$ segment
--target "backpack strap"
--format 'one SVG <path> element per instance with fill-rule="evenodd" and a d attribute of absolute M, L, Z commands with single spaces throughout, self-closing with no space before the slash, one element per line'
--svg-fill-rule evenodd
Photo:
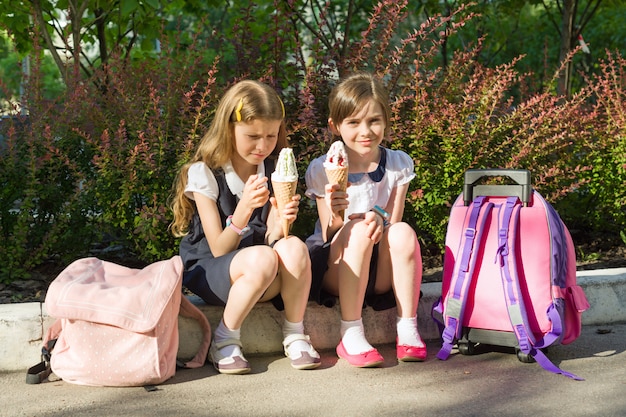
<path fill-rule="evenodd" d="M 27 370 L 26 381 L 27 384 L 39 384 L 46 380 L 52 372 L 50 363 L 51 355 L 57 340 L 61 333 L 62 327 L 61 319 L 56 319 L 48 330 L 44 338 L 43 345 L 41 352 L 41 362 L 31 367 Z"/>
<path fill-rule="evenodd" d="M 470 211 L 468 224 L 462 236 L 455 264 L 446 299 L 444 314 L 445 327 L 442 333 L 442 347 L 436 356 L 443 361 L 449 357 L 454 343 L 461 335 L 464 310 L 468 291 L 473 275 L 475 264 L 474 249 L 476 241 L 481 242 L 484 225 L 489 213 L 494 205 L 490 201 L 485 205 L 486 196 L 479 196 L 474 199 Z"/>
<path fill-rule="evenodd" d="M 193 359 L 185 363 L 181 363 L 177 361 L 177 365 L 183 368 L 198 368 L 203 366 L 206 361 L 211 340 L 211 327 L 209 322 L 205 315 L 194 305 L 190 302 L 184 294 L 181 296 L 181 305 L 179 314 L 184 317 L 192 318 L 198 321 L 203 332 L 203 336 L 201 345 L 197 353 Z"/>
<path fill-rule="evenodd" d="M 561 320 L 555 308 L 548 309 L 548 313 L 553 324 L 552 330 L 540 341 L 536 341 L 528 323 L 527 313 L 520 287 L 515 252 L 515 247 L 508 242 L 516 243 L 521 205 L 517 197 L 508 197 L 504 207 L 504 211 L 499 230 L 499 243 L 496 260 L 500 262 L 502 283 L 510 321 L 521 352 L 531 355 L 544 369 L 557 374 L 561 374 L 576 380 L 583 379 L 571 373 L 562 370 L 552 363 L 540 349 L 560 338 L 561 326 Z"/>

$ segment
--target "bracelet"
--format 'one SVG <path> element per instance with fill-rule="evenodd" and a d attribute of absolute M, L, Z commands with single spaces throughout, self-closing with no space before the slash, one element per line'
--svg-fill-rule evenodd
<path fill-rule="evenodd" d="M 247 225 L 241 229 L 232 223 L 232 215 L 231 215 L 227 217 L 226 222 L 226 226 L 230 228 L 234 231 L 240 236 L 244 235 L 246 233 L 250 230 L 250 227 Z"/>
<path fill-rule="evenodd" d="M 377 205 L 375 205 L 370 211 L 374 212 L 375 213 L 380 216 L 383 220 L 383 226 L 385 227 L 389 225 L 389 221 L 388 220 L 390 216 L 389 213 L 384 210 L 384 209 Z"/>

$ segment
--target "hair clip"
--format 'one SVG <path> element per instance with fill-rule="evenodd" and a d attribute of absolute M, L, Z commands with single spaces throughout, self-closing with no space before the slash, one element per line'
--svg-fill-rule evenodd
<path fill-rule="evenodd" d="M 280 98 L 279 96 L 279 101 L 281 105 L 282 111 L 282 117 L 285 118 L 285 108 L 283 102 Z"/>
<path fill-rule="evenodd" d="M 243 98 L 240 98 L 239 102 L 235 110 L 236 121 L 239 122 L 242 120 L 241 111 L 243 107 Z M 284 113 L 284 110 L 283 111 Z"/>

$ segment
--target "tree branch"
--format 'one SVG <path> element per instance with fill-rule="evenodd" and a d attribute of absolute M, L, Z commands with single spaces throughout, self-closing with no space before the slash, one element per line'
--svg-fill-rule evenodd
<path fill-rule="evenodd" d="M 554 18 L 554 17 L 550 12 L 549 6 L 546 4 L 545 0 L 542 0 L 542 4 L 545 10 L 550 22 L 552 23 L 560 38 L 561 33 L 561 29 L 560 25 Z M 562 13 L 559 14 L 562 15 Z M 560 6 L 559 9 L 560 11 Z"/>
<path fill-rule="evenodd" d="M 60 72 L 65 85 L 68 85 L 68 80 L 66 71 L 66 67 L 65 63 L 60 56 L 56 47 L 47 29 L 48 24 L 46 22 L 43 17 L 43 11 L 39 0 L 32 0 L 33 9 L 33 13 L 36 21 L 40 28 L 46 44 Z"/>
<path fill-rule="evenodd" d="M 292 5 L 287 4 L 288 6 L 298 19 L 314 36 L 321 41 L 328 50 L 332 50 L 332 46 L 328 40 L 321 31 L 316 30 L 311 24 L 309 24 L 300 11 L 291 6 Z"/>

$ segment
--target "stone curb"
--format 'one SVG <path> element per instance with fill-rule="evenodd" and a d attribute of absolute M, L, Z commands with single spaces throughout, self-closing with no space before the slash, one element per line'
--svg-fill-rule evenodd
<path fill-rule="evenodd" d="M 40 361 L 40 352 L 43 335 L 54 319 L 48 316 L 42 303 L 0 304 L 0 372 L 25 370 Z M 583 314 L 583 325 L 607 325 L 613 323 L 626 322 L 626 268 L 584 271 L 577 272 L 578 283 L 584 290 L 592 307 Z M 246 354 L 268 354 L 282 351 L 282 314 L 270 304 L 258 304 L 253 310 L 242 326 L 242 341 Z M 328 308 L 310 302 L 305 317 L 305 328 L 315 346 L 320 350 L 333 350 L 339 340 L 339 307 Z M 395 309 L 376 312 L 367 307 L 364 311 L 363 318 L 368 339 L 374 345 L 395 342 Z M 421 286 L 424 295 L 420 303 L 418 312 L 420 333 L 425 340 L 439 339 L 438 329 L 431 317 L 431 307 L 441 293 L 441 283 L 426 283 Z M 180 347 L 179 357 L 192 357 L 200 342 L 199 326 L 191 319 L 179 318 Z M 214 329 L 222 316 L 222 308 L 204 305 L 196 296 L 190 299 L 204 312 Z"/>

